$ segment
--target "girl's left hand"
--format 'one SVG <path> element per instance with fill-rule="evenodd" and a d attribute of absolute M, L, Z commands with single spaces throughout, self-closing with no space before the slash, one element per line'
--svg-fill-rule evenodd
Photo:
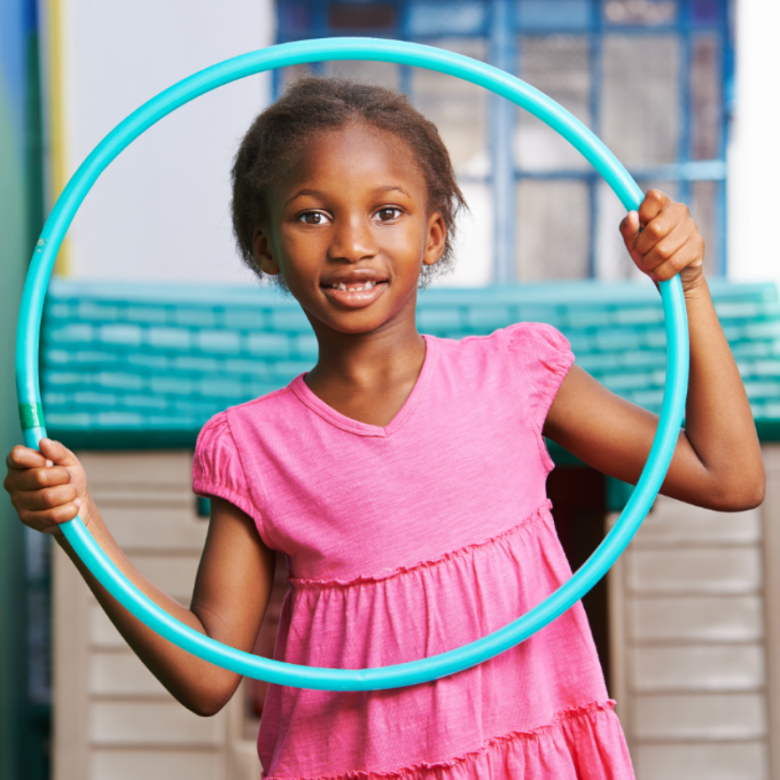
<path fill-rule="evenodd" d="M 637 211 L 630 211 L 620 224 L 620 230 L 629 253 L 638 268 L 656 282 L 666 281 L 679 273 L 685 294 L 693 291 L 703 280 L 704 241 L 686 205 L 671 200 L 668 195 L 657 190 L 649 190 Z"/>

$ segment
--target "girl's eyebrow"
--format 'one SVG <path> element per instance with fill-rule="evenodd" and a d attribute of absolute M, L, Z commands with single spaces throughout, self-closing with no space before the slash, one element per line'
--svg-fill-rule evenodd
<path fill-rule="evenodd" d="M 301 189 L 291 196 L 285 203 L 286 206 L 299 197 L 307 195 L 309 196 L 323 198 L 324 196 L 322 192 L 312 189 Z M 375 190 L 376 194 L 394 191 L 400 192 L 409 197 L 411 197 L 407 191 L 404 188 L 397 184 L 391 184 L 380 187 Z"/>
<path fill-rule="evenodd" d="M 377 193 L 383 193 L 393 191 L 398 191 L 402 193 L 408 197 L 411 197 L 407 191 L 399 185 L 394 184 L 381 187 L 376 190 Z"/>
<path fill-rule="evenodd" d="M 316 190 L 310 189 L 302 189 L 293 195 L 285 202 L 285 206 L 287 205 L 297 198 L 302 196 L 307 195 L 315 197 L 323 197 L 322 193 Z"/>

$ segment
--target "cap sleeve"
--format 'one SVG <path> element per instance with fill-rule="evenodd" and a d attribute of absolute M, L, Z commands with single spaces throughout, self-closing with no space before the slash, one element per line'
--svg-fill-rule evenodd
<path fill-rule="evenodd" d="M 252 500 L 249 488 L 236 444 L 232 435 L 226 413 L 222 412 L 209 420 L 200 432 L 196 445 L 193 464 L 193 491 L 198 495 L 206 497 L 215 496 L 226 500 L 238 507 L 254 519 L 259 529 L 260 515 Z"/>
<path fill-rule="evenodd" d="M 513 364 L 518 373 L 526 394 L 526 399 L 534 425 L 538 431 L 542 429 L 549 409 L 565 377 L 574 361 L 574 357 L 567 339 L 555 327 L 542 323 L 519 323 L 506 329 L 508 340 L 508 346 Z"/>

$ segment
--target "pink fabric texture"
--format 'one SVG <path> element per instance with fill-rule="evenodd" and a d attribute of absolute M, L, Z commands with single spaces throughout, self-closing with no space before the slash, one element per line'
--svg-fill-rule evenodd
<path fill-rule="evenodd" d="M 426 358 L 415 388 L 395 418 L 384 429 L 347 418 L 316 398 L 300 375 L 286 388 L 217 415 L 200 432 L 194 466 L 194 491 L 227 499 L 253 517 L 264 543 L 288 556 L 292 587 L 284 603 L 275 655 L 280 660 L 323 667 L 364 668 L 410 661 L 452 649 L 500 628 L 540 602 L 571 575 L 550 515 L 544 484 L 552 465 L 541 432 L 549 406 L 574 359 L 564 337 L 548 325 L 522 323 L 490 335 L 454 341 L 426 336 Z M 524 643 L 477 667 L 435 682 L 392 691 L 338 693 L 270 687 L 257 741 L 265 776 L 278 779 L 419 778 L 442 780 L 634 778 L 625 742 L 608 697 L 586 616 L 580 603 Z"/>

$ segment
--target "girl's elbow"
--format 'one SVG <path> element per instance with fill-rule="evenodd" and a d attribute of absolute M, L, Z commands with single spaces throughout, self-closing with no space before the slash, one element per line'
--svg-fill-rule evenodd
<path fill-rule="evenodd" d="M 201 717 L 212 717 L 220 712 L 230 700 L 236 689 L 241 678 L 231 674 L 237 681 L 232 679 L 212 681 L 210 685 L 203 685 L 182 690 L 169 690 L 180 703 L 191 712 Z"/>
<path fill-rule="evenodd" d="M 762 471 L 761 476 L 753 476 L 747 479 L 743 478 L 731 485 L 723 484 L 715 492 L 715 499 L 713 509 L 725 512 L 734 512 L 747 511 L 759 507 L 765 499 L 766 487 L 766 480 Z"/>
<path fill-rule="evenodd" d="M 214 716 L 220 712 L 228 702 L 230 697 L 215 697 L 204 697 L 194 700 L 182 701 L 180 698 L 179 702 L 194 714 L 205 718 Z"/>
<path fill-rule="evenodd" d="M 200 717 L 206 718 L 215 716 L 217 714 L 222 710 L 225 705 L 225 702 L 214 705 L 209 705 L 205 706 L 201 705 L 184 705 L 192 712 Z"/>

